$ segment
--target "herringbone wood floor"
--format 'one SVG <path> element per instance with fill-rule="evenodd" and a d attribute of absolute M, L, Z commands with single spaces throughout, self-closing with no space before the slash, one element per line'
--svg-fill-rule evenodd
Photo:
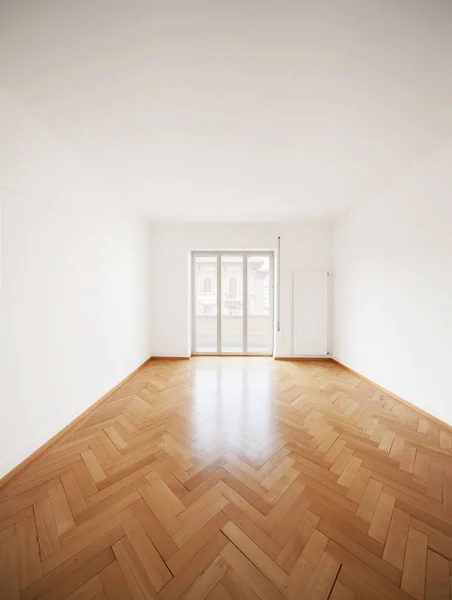
<path fill-rule="evenodd" d="M 121 600 L 155 598 L 264 599 L 442 599 L 450 598 L 452 549 L 452 434 L 332 363 L 291 363 L 262 358 L 198 358 L 187 361 L 152 361 L 89 416 L 88 420 L 0 491 L 0 575 L 2 599 L 102 599 Z"/>

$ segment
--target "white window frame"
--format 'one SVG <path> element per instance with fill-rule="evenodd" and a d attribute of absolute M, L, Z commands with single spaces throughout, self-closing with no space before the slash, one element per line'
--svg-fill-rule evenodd
<path fill-rule="evenodd" d="M 273 250 L 264 250 L 260 251 L 191 251 L 191 288 L 192 292 L 191 305 L 191 331 L 192 355 L 224 355 L 233 354 L 263 356 L 272 356 L 274 352 L 275 334 L 275 254 Z M 243 256 L 243 352 L 237 353 L 221 352 L 221 305 L 222 293 L 221 270 L 221 256 Z M 271 321 L 271 347 L 269 351 L 264 353 L 248 352 L 248 256 L 269 256 L 269 314 Z M 195 264 L 196 258 L 201 256 L 210 257 L 216 257 L 217 273 L 217 284 L 216 288 L 217 298 L 217 352 L 204 353 L 196 351 L 195 315 L 196 299 L 196 281 Z M 239 281 L 237 281 L 237 287 L 239 290 Z"/>

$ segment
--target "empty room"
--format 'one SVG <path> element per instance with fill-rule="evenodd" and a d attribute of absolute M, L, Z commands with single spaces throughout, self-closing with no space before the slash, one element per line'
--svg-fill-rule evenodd
<path fill-rule="evenodd" d="M 0 0 L 0 600 L 452 600 L 452 0 Z"/>

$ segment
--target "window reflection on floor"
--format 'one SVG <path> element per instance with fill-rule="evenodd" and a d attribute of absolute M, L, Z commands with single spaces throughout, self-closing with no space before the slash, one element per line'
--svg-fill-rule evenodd
<path fill-rule="evenodd" d="M 271 417 L 271 405 L 274 388 L 274 361 L 270 358 L 224 358 L 211 357 L 196 359 L 193 383 L 193 410 L 191 417 L 192 433 L 199 448 L 205 448 L 207 452 L 210 443 L 213 448 L 220 438 L 230 446 L 248 444 L 254 448 L 267 440 L 274 430 Z"/>

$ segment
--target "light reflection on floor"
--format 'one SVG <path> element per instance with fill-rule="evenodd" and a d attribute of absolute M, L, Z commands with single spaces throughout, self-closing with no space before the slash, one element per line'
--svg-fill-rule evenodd
<path fill-rule="evenodd" d="M 249 440 L 254 446 L 266 440 L 273 433 L 272 404 L 275 385 L 274 372 L 275 364 L 272 358 L 210 357 L 197 357 L 191 359 L 193 366 L 193 412 L 191 421 L 193 428 L 192 435 L 205 449 L 206 437 L 216 443 L 221 440 L 232 445 L 244 445 Z"/>

